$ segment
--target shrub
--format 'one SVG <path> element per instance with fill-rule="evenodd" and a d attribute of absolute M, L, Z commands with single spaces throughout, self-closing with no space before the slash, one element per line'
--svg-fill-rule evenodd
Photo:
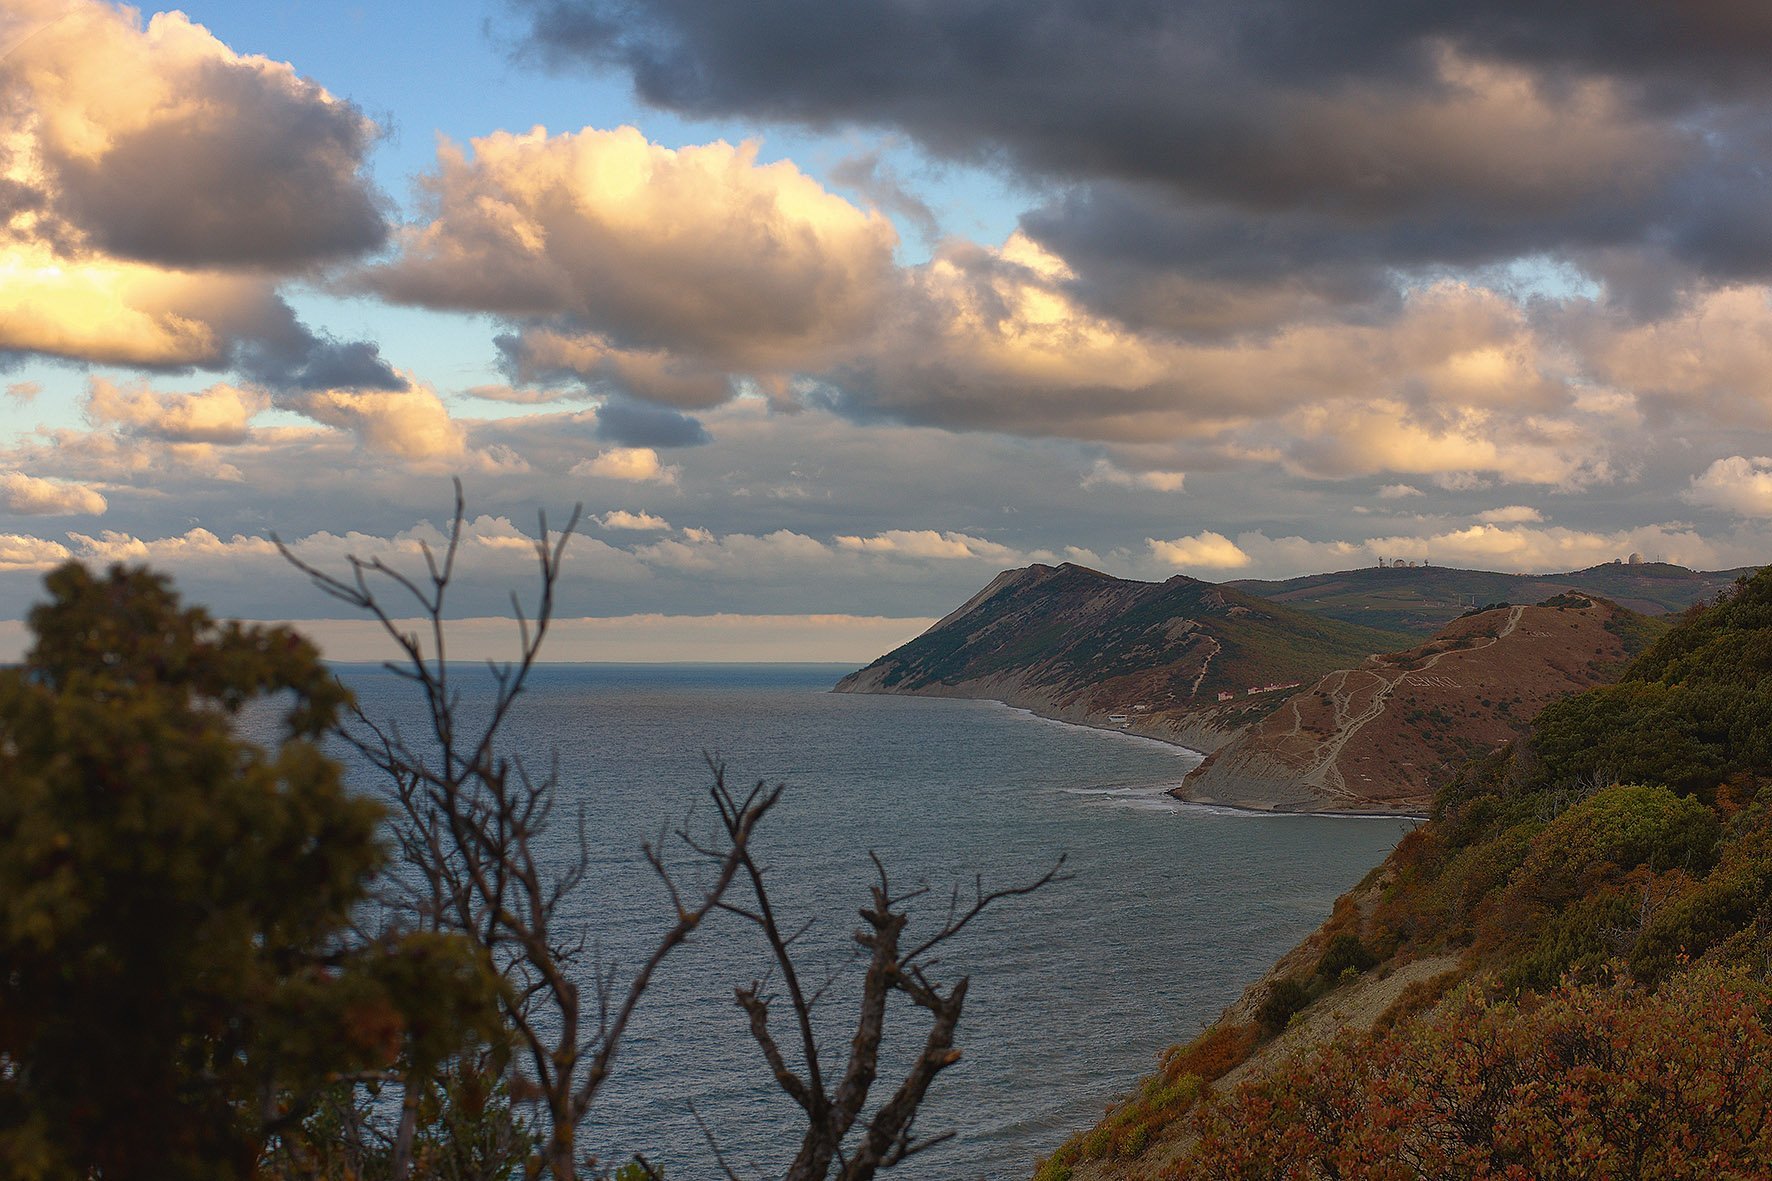
<path fill-rule="evenodd" d="M 1338 981 L 1348 969 L 1357 974 L 1366 972 L 1378 963 L 1377 957 L 1365 945 L 1358 936 L 1351 933 L 1341 933 L 1332 939 L 1319 959 L 1314 973 L 1320 980 L 1332 983 Z"/>
<path fill-rule="evenodd" d="M 1480 988 L 1465 989 L 1434 1022 L 1410 1022 L 1379 1038 L 1344 1037 L 1232 1092 L 1209 1112 L 1197 1147 L 1173 1175 L 1182 1178 L 1356 1176 L 1401 1181 L 1450 1177 L 1489 1181 L 1521 1177 L 1633 1177 L 1680 1181 L 1757 1177 L 1772 1154 L 1772 1043 L 1766 987 L 1741 974 L 1706 969 L 1687 972 L 1653 994 L 1629 983 L 1566 985 L 1530 1006 L 1493 1000 Z"/>
<path fill-rule="evenodd" d="M 1282 978 L 1271 985 L 1257 1012 L 1257 1021 L 1272 1033 L 1285 1028 L 1292 1017 L 1310 1004 L 1315 998 L 1315 992 L 1307 980 L 1296 976 Z"/>

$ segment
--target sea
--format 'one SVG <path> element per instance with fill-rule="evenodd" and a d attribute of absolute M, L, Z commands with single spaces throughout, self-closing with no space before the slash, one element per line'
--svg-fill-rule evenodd
<path fill-rule="evenodd" d="M 956 1041 L 962 1059 L 938 1076 L 915 1124 L 920 1137 L 952 1136 L 891 1172 L 904 1179 L 1028 1178 L 1037 1162 L 1153 1070 L 1163 1047 L 1188 1040 L 1328 913 L 1334 900 L 1376 865 L 1413 822 L 1391 818 L 1277 816 L 1182 804 L 1165 794 L 1200 758 L 1181 748 L 1116 732 L 1059 724 L 992 702 L 831 693 L 844 665 L 539 665 L 508 726 L 506 750 L 540 771 L 558 759 L 557 847 L 571 847 L 581 815 L 592 865 L 571 912 L 586 949 L 575 968 L 589 993 L 598 979 L 627 980 L 672 920 L 671 904 L 640 853 L 643 842 L 657 842 L 687 883 L 703 871 L 675 833 L 710 833 L 709 758 L 723 762 L 730 782 L 788 785 L 755 842 L 783 926 L 805 932 L 794 947 L 802 979 L 824 990 L 815 1011 L 824 1077 L 840 1076 L 853 1032 L 861 971 L 853 937 L 880 859 L 895 893 L 928 890 L 910 901 L 907 939 L 940 927 L 954 898 L 1036 880 L 1063 855 L 1065 880 L 994 905 L 939 952 L 928 973 L 939 984 L 970 981 Z M 764 944 L 742 918 L 719 914 L 670 957 L 644 999 L 583 1135 L 605 1163 L 642 1153 L 675 1181 L 724 1176 L 720 1160 L 742 1177 L 779 1176 L 798 1144 L 803 1115 L 775 1085 L 733 991 L 760 981 L 766 994 L 781 992 Z M 424 719 L 410 683 L 369 665 L 336 666 L 368 714 L 417 735 Z M 894 1002 L 873 1102 L 889 1097 L 928 1028 L 921 1009 Z M 488 701 L 489 679 L 471 674 L 459 681 L 462 714 L 473 717 Z M 777 999 L 771 1022 L 783 1045 L 794 1045 L 792 1011 Z M 360 767 L 352 775 L 365 792 L 382 788 Z"/>

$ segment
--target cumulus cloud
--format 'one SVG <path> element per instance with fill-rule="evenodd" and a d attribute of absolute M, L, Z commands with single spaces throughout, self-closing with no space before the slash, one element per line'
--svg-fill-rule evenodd
<path fill-rule="evenodd" d="M 95 490 L 82 485 L 33 477 L 17 471 L 0 472 L 0 506 L 17 515 L 32 516 L 95 515 L 105 513 L 107 506 L 105 498 Z"/>
<path fill-rule="evenodd" d="M 541 127 L 520 135 L 501 132 L 472 141 L 472 153 L 444 144 L 437 171 L 423 181 L 432 219 L 401 232 L 396 260 L 364 271 L 358 282 L 398 303 L 499 313 L 524 326 L 505 346 L 524 380 L 567 373 L 639 396 L 680 406 L 708 406 L 728 398 L 725 371 L 769 373 L 805 368 L 847 345 L 874 315 L 890 277 L 895 234 L 886 218 L 856 209 L 787 162 L 760 164 L 755 143 L 662 147 L 626 127 L 549 136 Z"/>
<path fill-rule="evenodd" d="M 1594 377 L 1612 387 L 1631 390 L 1666 413 L 1717 422 L 1764 427 L 1772 424 L 1772 300 L 1766 287 L 1736 285 L 1695 292 L 1665 316 L 1636 322 L 1596 313 L 1572 318 L 1571 333 L 1583 346 Z"/>
<path fill-rule="evenodd" d="M 1248 566 L 1252 560 L 1249 554 L 1237 544 L 1219 533 L 1208 530 L 1195 535 L 1171 540 L 1146 539 L 1145 544 L 1151 556 L 1162 564 L 1179 569 L 1229 570 Z"/>
<path fill-rule="evenodd" d="M 270 407 L 270 397 L 262 392 L 226 385 L 216 385 L 197 393 L 159 393 L 142 384 L 121 385 L 96 377 L 89 382 L 85 402 L 86 418 L 97 426 L 114 424 L 131 433 L 168 441 L 206 443 L 233 443 L 247 438 L 251 418 Z"/>
<path fill-rule="evenodd" d="M 1423 495 L 1421 490 L 1410 485 L 1399 483 L 1381 485 L 1377 495 L 1382 499 L 1390 500 Z"/>
<path fill-rule="evenodd" d="M 603 514 L 597 519 L 605 528 L 638 531 L 655 531 L 668 530 L 672 527 L 665 519 L 644 511 L 634 512 L 626 510 L 613 510 Z"/>
<path fill-rule="evenodd" d="M 574 465 L 568 474 L 638 482 L 655 482 L 675 484 L 679 468 L 662 464 L 655 449 L 644 447 L 615 447 L 601 452 Z"/>
<path fill-rule="evenodd" d="M 854 359 L 828 373 L 834 404 L 850 412 L 967 429 L 992 429 L 1128 442 L 1219 436 L 1242 426 L 1296 414 L 1289 433 L 1306 440 L 1336 429 L 1349 437 L 1360 433 L 1342 424 L 1342 407 L 1380 405 L 1390 419 L 1420 419 L 1414 438 L 1396 438 L 1371 458 L 1301 448 L 1296 459 L 1320 474 L 1436 470 L 1420 466 L 1389 467 L 1386 457 L 1421 456 L 1424 438 L 1442 455 L 1462 446 L 1493 467 L 1493 429 L 1465 432 L 1432 422 L 1435 415 L 1552 424 L 1574 404 L 1568 379 L 1519 305 L 1494 291 L 1450 280 L 1412 291 L 1388 316 L 1347 322 L 1302 321 L 1265 336 L 1203 342 L 1182 340 L 1093 311 L 1076 297 L 1067 262 L 1018 232 L 996 251 L 952 243 L 910 275 L 894 316 Z"/>
<path fill-rule="evenodd" d="M 50 569 L 70 559 L 73 555 L 68 547 L 56 541 L 28 535 L 0 533 L 0 571 L 38 571 Z"/>
<path fill-rule="evenodd" d="M 1727 511 L 1741 517 L 1760 518 L 1772 517 L 1772 457 L 1761 456 L 1750 458 L 1738 455 L 1717 459 L 1703 472 L 1693 477 L 1684 497 L 1690 502 Z"/>
<path fill-rule="evenodd" d="M 16 0 L 0 18 L 0 40 L 11 46 L 3 80 L 8 180 L 34 194 L 26 221 L 41 239 L 76 242 L 108 257 L 186 270 L 220 267 L 289 268 L 357 254 L 380 244 L 387 232 L 380 201 L 363 170 L 377 129 L 360 111 L 299 76 L 290 65 L 236 53 L 180 12 L 158 13 L 143 28 L 135 11 L 92 0 Z"/>
<path fill-rule="evenodd" d="M 833 14 L 812 0 L 789 0 L 762 16 L 706 0 L 519 0 L 531 15 L 530 47 L 552 60 L 626 69 L 645 101 L 701 117 L 742 115 L 824 126 L 867 125 L 902 130 L 933 152 L 968 160 L 1004 157 L 1028 176 L 1138 186 L 1167 204 L 1178 227 L 1199 212 L 1233 207 L 1279 230 L 1244 234 L 1245 253 L 1299 253 L 1341 231 L 1392 227 L 1366 239 L 1368 265 L 1520 255 L 1593 240 L 1666 240 L 1693 257 L 1711 257 L 1730 236 L 1763 267 L 1772 256 L 1765 212 L 1731 199 L 1727 178 L 1751 176 L 1760 153 L 1754 121 L 1728 117 L 1744 95 L 1762 96 L 1769 30 L 1750 6 L 1575 3 L 1525 10 L 1504 0 L 1347 14 L 1301 0 L 1255 5 L 1223 0 L 1159 6 L 1044 0 L 1010 9 L 937 8 L 879 0 Z M 1307 244 L 1286 230 L 1300 210 L 1320 214 Z M 1240 244 L 1223 242 L 1209 262 L 1222 263 Z"/>
<path fill-rule="evenodd" d="M 961 533 L 929 530 L 910 530 L 894 529 L 870 536 L 839 535 L 834 540 L 841 549 L 870 554 L 892 554 L 915 558 L 943 560 L 964 559 L 983 559 L 999 562 L 1011 562 L 1020 557 L 1013 549 L 985 539 Z"/>
<path fill-rule="evenodd" d="M 464 455 L 465 436 L 433 389 L 415 385 L 401 391 L 356 392 L 347 390 L 322 390 L 286 396 L 278 401 L 279 407 L 294 410 L 324 424 L 354 433 L 366 447 L 410 460 L 445 460 Z"/>
<path fill-rule="evenodd" d="M 762 15 L 700 0 L 517 0 L 530 17 L 530 50 L 555 62 L 627 70 L 645 100 L 695 115 L 878 129 L 940 157 L 1005 164 L 1036 194 L 1014 240 L 994 249 L 949 240 L 883 299 L 879 331 L 800 374 L 822 402 L 861 418 L 1111 441 L 1205 438 L 1279 450 L 1299 475 L 1334 478 L 1383 472 L 1578 488 L 1616 479 L 1643 415 L 1771 426 L 1766 283 L 1772 276 L 1772 209 L 1760 198 L 1772 33 L 1751 5 L 1577 4 L 1524 8 L 1507 0 L 1343 13 L 1301 0 L 1254 5 L 1227 0 L 1161 5 L 1042 0 L 1010 10 L 869 0 L 834 14 L 811 0 L 788 0 Z M 709 385 L 731 366 L 674 343 L 661 343 Z M 864 192 L 882 178 L 877 151 L 838 169 Z M 589 372 L 631 342 L 591 339 L 578 367 Z M 566 350 L 534 329 L 523 341 L 536 358 Z"/>
<path fill-rule="evenodd" d="M 1545 518 L 1539 510 L 1530 506 L 1520 505 L 1513 505 L 1483 511 L 1477 514 L 1477 519 L 1482 522 L 1494 524 L 1527 523 L 1541 522 Z"/>
<path fill-rule="evenodd" d="M 10 46 L 0 88 L 0 266 L 0 350 L 161 369 L 239 367 L 251 380 L 289 388 L 385 387 L 396 381 L 371 344 L 335 341 L 304 327 L 276 291 L 276 279 L 375 248 L 387 234 L 381 199 L 364 170 L 377 130 L 360 112 L 278 62 L 237 54 L 179 12 L 156 14 L 144 28 L 134 10 L 92 0 L 19 0 L 0 12 L 0 43 Z"/>
<path fill-rule="evenodd" d="M 34 381 L 8 382 L 4 392 L 6 397 L 19 404 L 27 404 L 33 402 L 42 389 L 41 384 Z"/>

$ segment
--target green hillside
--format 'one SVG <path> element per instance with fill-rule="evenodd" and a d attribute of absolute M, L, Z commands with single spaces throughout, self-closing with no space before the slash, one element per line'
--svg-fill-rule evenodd
<path fill-rule="evenodd" d="M 1007 571 L 950 617 L 841 682 L 838 688 L 896 692 L 928 692 L 1004 679 L 1066 699 L 1143 701 L 1156 710 L 1215 702 L 1218 692 L 1243 694 L 1248 686 L 1308 680 L 1400 646 L 1400 636 L 1328 618 L 1180 575 L 1159 584 L 1122 580 L 1074 564 Z"/>
<path fill-rule="evenodd" d="M 1041 1168 L 1042 1181 L 1065 1177 L 1742 1178 L 1767 1176 L 1772 1160 L 1772 640 L 1772 570 L 1743 581 L 1723 603 L 1690 611 L 1630 665 L 1618 682 L 1547 705 L 1523 740 L 1467 767 L 1439 796 L 1430 822 L 1407 836 L 1322 927 L 1227 1017 L 1191 1044 L 1166 1053 L 1161 1071 L 1095 1129 L 1072 1140 Z M 1350 1017 L 1391 978 L 1415 982 L 1392 990 L 1384 1012 Z M 1339 1027 L 1341 1036 L 1292 1037 L 1292 1029 Z M 1160 1174 L 1139 1162 L 1163 1157 Z"/>
<path fill-rule="evenodd" d="M 1637 564 L 1611 563 L 1565 574 L 1525 575 L 1432 566 L 1364 568 L 1279 581 L 1245 580 L 1227 584 L 1248 593 L 1350 623 L 1390 630 L 1433 632 L 1469 607 L 1499 602 L 1534 603 L 1571 590 L 1597 594 L 1643 615 L 1673 612 L 1713 599 L 1751 569 L 1701 573 L 1677 565 L 1650 562 Z"/>

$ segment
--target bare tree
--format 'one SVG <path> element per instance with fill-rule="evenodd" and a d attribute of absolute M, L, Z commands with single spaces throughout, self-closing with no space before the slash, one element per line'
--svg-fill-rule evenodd
<path fill-rule="evenodd" d="M 965 978 L 945 990 L 925 975 L 929 955 L 995 901 L 1029 892 L 1061 877 L 1060 865 L 1029 885 L 987 893 L 979 882 L 968 906 L 956 891 L 942 929 L 907 951 L 899 947 L 907 916 L 898 908 L 927 891 L 892 894 L 883 864 L 873 859 L 878 879 L 856 940 L 870 953 L 851 1056 L 836 1090 L 827 1092 L 811 1025 L 821 993 L 804 990 L 791 956 L 796 937 L 782 933 L 751 845 L 759 823 L 781 798 L 784 784 L 731 791 L 717 762 L 709 794 L 719 819 L 712 838 L 678 830 L 705 870 L 691 887 L 671 873 L 660 844 L 641 848 L 676 916 L 630 977 L 586 963 L 587 933 L 568 922 L 568 902 L 584 883 L 591 858 L 582 809 L 576 817 L 576 844 L 544 843 L 559 797 L 558 756 L 541 770 L 501 750 L 501 741 L 551 625 L 563 558 L 581 509 L 555 534 L 542 514 L 534 544 L 541 585 L 532 611 L 511 596 L 520 645 L 514 662 L 490 665 L 492 699 L 479 717 L 469 717 L 449 657 L 445 610 L 466 517 L 459 479 L 448 541 L 441 558 L 425 545 L 426 577 L 414 580 L 378 559 L 349 558 L 349 575 L 338 577 L 306 563 L 276 538 L 280 553 L 323 591 L 374 619 L 401 654 L 383 667 L 412 683 L 423 705 L 426 731 L 416 739 L 358 709 L 341 736 L 392 784 L 394 835 L 408 871 L 399 904 L 423 926 L 469 935 L 509 985 L 502 1004 L 529 1082 L 547 1116 L 542 1166 L 555 1181 L 577 1177 L 577 1134 L 609 1074 L 636 1007 L 665 960 L 713 911 L 728 911 L 755 923 L 765 935 L 796 1016 L 805 1080 L 787 1066 L 768 1029 L 769 1003 L 757 982 L 736 992 L 778 1083 L 805 1111 L 811 1122 L 790 1178 L 825 1178 L 836 1161 L 845 1180 L 866 1178 L 938 1141 L 914 1141 L 911 1124 L 934 1076 L 960 1057 L 952 1042 L 968 986 Z M 877 1068 L 887 998 L 895 992 L 908 997 L 931 1016 L 924 1051 L 889 1101 L 861 1119 Z M 395 1177 L 407 1176 L 420 1088 L 409 1084 L 394 1141 Z M 407 631 L 384 591 L 419 616 L 419 631 Z M 742 906 L 727 899 L 741 878 L 752 900 Z M 846 1158 L 842 1145 L 853 1132 L 862 1140 Z"/>
<path fill-rule="evenodd" d="M 748 1016 L 749 1028 L 780 1089 L 802 1109 L 808 1124 L 784 1181 L 825 1181 L 834 1166 L 841 1181 L 862 1181 L 954 1136 L 952 1130 L 919 1140 L 913 1133 L 914 1120 L 936 1075 L 962 1058 L 954 1040 L 970 981 L 966 976 L 946 988 L 929 977 L 932 955 L 996 901 L 1027 894 L 1067 877 L 1063 855 L 1044 875 L 1023 885 L 987 892 L 977 876 L 969 900 L 955 886 L 942 925 L 920 941 L 905 947 L 908 918 L 903 905 L 930 893 L 926 885 L 895 893 L 882 860 L 869 852 L 876 878 L 853 939 L 867 959 L 854 1029 L 840 1075 L 827 1077 L 813 1018 L 827 987 L 807 988 L 792 951 L 807 927 L 785 930 L 752 848 L 736 839 L 744 824 L 743 800 L 764 788 L 760 781 L 745 798 L 726 790 L 723 766 L 712 762 L 723 844 L 705 845 L 683 836 L 700 853 L 723 866 L 730 855 L 737 857 L 750 898 L 742 903 L 725 894 L 714 905 L 758 927 L 769 947 L 771 964 L 790 1007 L 801 1070 L 790 1065 L 769 1025 L 772 999 L 759 979 L 735 989 L 735 1000 Z M 869 1112 L 867 1104 L 878 1075 L 888 1001 L 897 992 L 924 1011 L 929 1022 L 922 1046 L 890 1097 Z M 729 1179 L 737 1176 L 721 1159 Z"/>

